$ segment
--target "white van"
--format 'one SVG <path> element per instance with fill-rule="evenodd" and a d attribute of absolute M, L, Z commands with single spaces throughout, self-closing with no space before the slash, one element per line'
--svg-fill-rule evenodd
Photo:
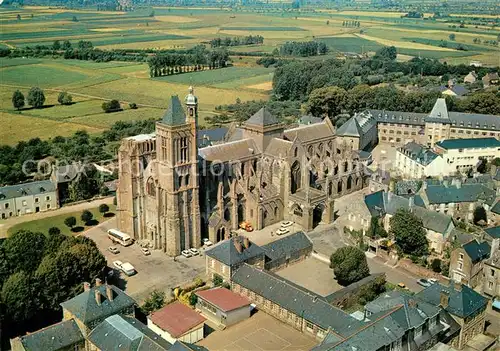
<path fill-rule="evenodd" d="M 135 268 L 128 262 L 121 264 L 121 269 L 125 275 L 130 276 L 134 275 L 136 272 Z"/>

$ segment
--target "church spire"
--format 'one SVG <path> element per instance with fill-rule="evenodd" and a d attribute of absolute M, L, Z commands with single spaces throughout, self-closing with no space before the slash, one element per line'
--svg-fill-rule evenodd
<path fill-rule="evenodd" d="M 194 122 L 197 127 L 198 123 L 198 99 L 194 94 L 194 88 L 190 85 L 188 94 L 185 98 L 185 102 L 187 109 L 187 113 L 188 111 L 186 122 Z"/>

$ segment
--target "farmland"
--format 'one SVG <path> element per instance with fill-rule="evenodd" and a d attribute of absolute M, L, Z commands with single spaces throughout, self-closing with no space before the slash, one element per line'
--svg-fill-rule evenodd
<path fill-rule="evenodd" d="M 287 41 L 322 41 L 330 48 L 329 58 L 347 52 L 370 55 L 385 45 L 395 45 L 402 60 L 416 56 L 432 58 L 453 63 L 468 63 L 473 60 L 492 65 L 500 65 L 499 47 L 484 43 L 496 39 L 500 32 L 498 27 L 483 26 L 455 28 L 440 20 L 433 20 L 427 13 L 424 19 L 401 18 L 402 13 L 394 12 L 320 10 L 316 11 L 292 12 L 276 10 L 260 13 L 242 8 L 235 10 L 220 8 L 170 8 L 164 7 L 142 8 L 129 12 L 96 11 L 89 9 L 83 11 L 44 7 L 0 8 L 0 47 L 12 48 L 41 45 L 51 46 L 55 40 L 68 40 L 74 47 L 81 40 L 91 41 L 97 49 L 188 49 L 217 37 L 259 35 L 264 37 L 264 44 L 229 47 L 235 54 L 231 57 L 233 67 L 150 78 L 148 64 L 141 62 L 98 62 L 43 58 L 0 58 L 0 144 L 11 144 L 36 136 L 47 139 L 59 135 L 68 135 L 81 128 L 91 133 L 100 133 L 115 122 L 121 120 L 130 121 L 161 117 L 170 95 L 184 96 L 189 86 L 194 85 L 200 102 L 200 124 L 206 116 L 212 116 L 216 106 L 240 101 L 269 99 L 274 69 L 255 65 L 256 57 L 245 56 L 270 54 Z M 47 100 L 43 109 L 24 109 L 18 112 L 12 107 L 11 98 L 14 91 L 18 88 L 26 95 L 31 86 L 38 86 L 44 89 Z M 104 100 L 119 99 L 124 111 L 107 114 L 100 108 Z M 67 106 L 58 105 L 57 98 L 60 91 L 68 91 L 73 97 L 74 104 Z M 345 21 L 359 21 L 359 27 L 349 27 Z M 129 109 L 129 103 L 136 103 L 139 109 Z"/>

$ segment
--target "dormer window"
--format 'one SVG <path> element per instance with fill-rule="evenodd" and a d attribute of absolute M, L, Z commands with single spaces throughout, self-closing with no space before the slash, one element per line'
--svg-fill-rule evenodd
<path fill-rule="evenodd" d="M 39 190 L 41 192 L 45 192 L 46 191 L 44 187 L 40 187 Z"/>

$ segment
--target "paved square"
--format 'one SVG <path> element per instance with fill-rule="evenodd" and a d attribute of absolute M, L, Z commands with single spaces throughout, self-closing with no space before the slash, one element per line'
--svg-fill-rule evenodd
<path fill-rule="evenodd" d="M 196 344 L 212 350 L 229 351 L 245 350 L 243 351 L 292 351 L 309 350 L 319 343 L 315 339 L 305 335 L 297 330 L 262 312 L 258 312 L 248 319 L 230 327 L 222 331 L 215 331 L 204 339 Z"/>

